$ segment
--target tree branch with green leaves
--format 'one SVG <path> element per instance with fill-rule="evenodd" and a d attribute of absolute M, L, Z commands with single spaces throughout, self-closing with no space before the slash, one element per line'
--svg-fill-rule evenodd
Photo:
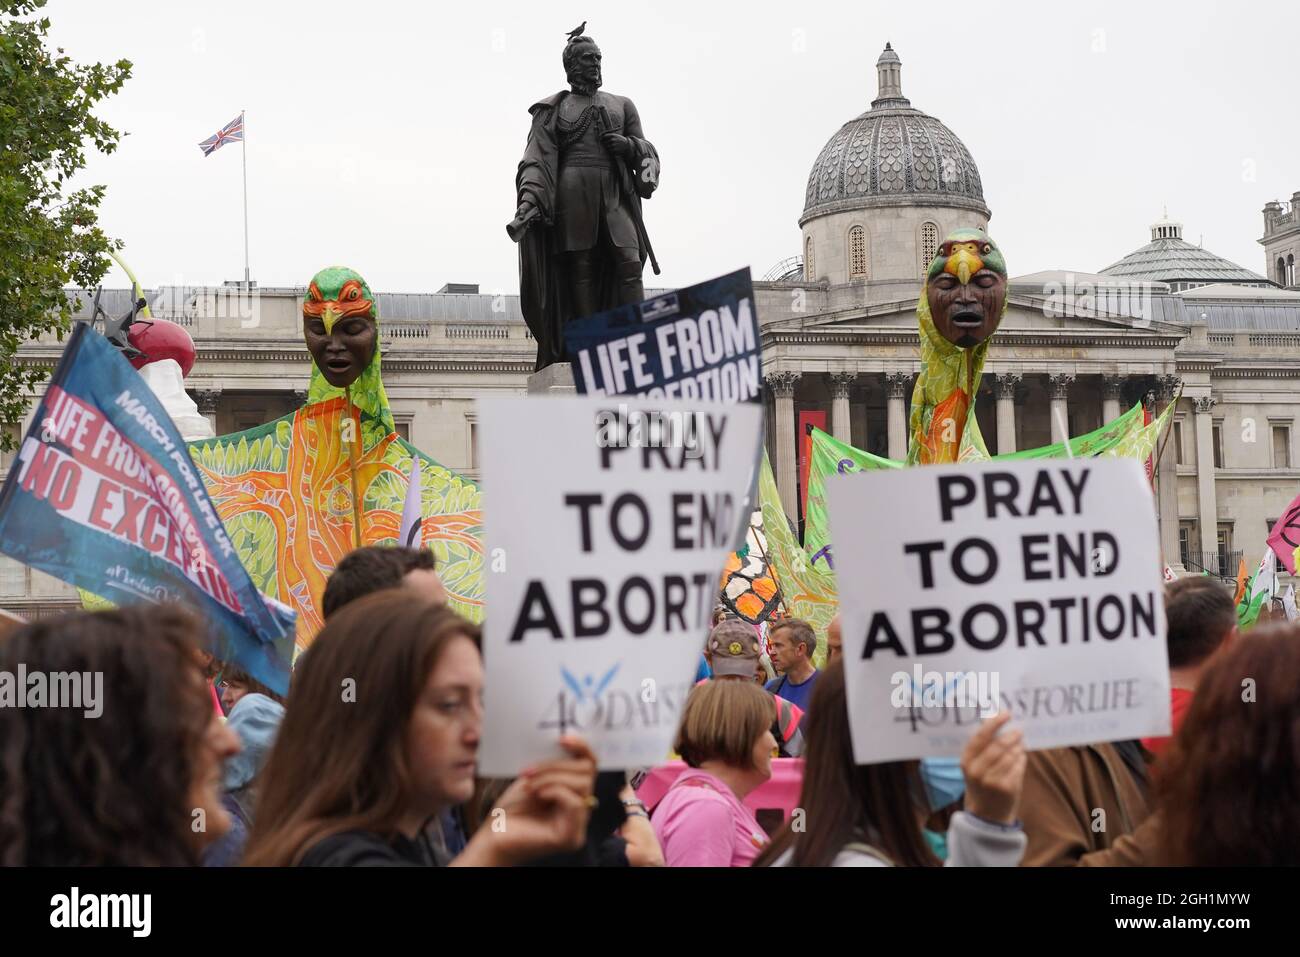
<path fill-rule="evenodd" d="M 69 329 L 77 303 L 69 297 L 66 287 L 94 288 L 108 269 L 108 252 L 120 246 L 99 228 L 96 215 L 106 187 L 98 185 L 69 190 L 66 184 L 85 166 L 87 147 L 108 155 L 116 148 L 122 134 L 92 114 L 99 102 L 119 90 L 130 75 L 131 63 L 123 59 L 112 65 L 74 63 L 62 48 L 48 49 L 49 19 L 35 16 L 47 0 L 0 0 L 0 426 L 0 447 L 7 451 L 16 447 L 14 426 L 25 416 L 35 386 L 48 377 L 51 368 L 18 362 L 19 346 L 51 331 L 61 340 Z"/>

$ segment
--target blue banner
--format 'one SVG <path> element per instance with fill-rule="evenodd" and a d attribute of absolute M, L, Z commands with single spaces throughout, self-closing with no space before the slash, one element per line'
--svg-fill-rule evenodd
<path fill-rule="evenodd" d="M 294 612 L 258 592 L 239 560 L 177 429 L 148 385 L 111 343 L 84 324 L 77 324 L 0 492 L 0 552 L 113 602 L 183 602 L 198 612 L 209 625 L 210 650 L 222 661 L 234 662 L 277 693 L 286 694 L 293 647 Z"/>
<path fill-rule="evenodd" d="M 678 398 L 725 402 L 761 401 L 761 359 L 759 329 L 749 268 L 719 278 L 569 322 L 563 327 L 568 352 L 573 358 L 573 373 L 578 393 L 598 395 L 641 395 L 653 398 Z"/>

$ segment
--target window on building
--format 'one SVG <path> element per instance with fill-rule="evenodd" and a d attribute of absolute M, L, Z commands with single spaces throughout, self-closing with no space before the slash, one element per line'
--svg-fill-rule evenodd
<path fill-rule="evenodd" d="M 1291 467 L 1290 446 L 1290 427 L 1286 425 L 1273 425 L 1271 429 L 1272 443 L 1273 467 L 1282 469 Z"/>
<path fill-rule="evenodd" d="M 1275 278 L 1279 285 L 1287 286 L 1287 274 L 1286 263 L 1283 257 L 1279 256 L 1276 262 L 1275 267 L 1276 274 Z"/>
<path fill-rule="evenodd" d="M 1222 426 L 1219 424 L 1213 424 L 1213 450 L 1214 468 L 1219 469 L 1224 468 L 1224 461 L 1222 437 Z"/>
<path fill-rule="evenodd" d="M 1286 286 L 1295 286 L 1297 283 L 1295 265 L 1295 257 L 1293 253 L 1287 256 L 1286 281 Z"/>
<path fill-rule="evenodd" d="M 1190 568 L 1189 562 L 1191 550 L 1192 530 L 1192 524 L 1188 522 L 1182 522 L 1179 527 L 1179 549 L 1180 561 L 1185 568 Z"/>
<path fill-rule="evenodd" d="M 1217 531 L 1217 548 L 1220 556 L 1227 556 L 1232 550 L 1232 524 L 1219 524 Z"/>
<path fill-rule="evenodd" d="M 395 422 L 395 428 L 397 433 L 403 440 L 410 441 L 410 423 L 405 421 Z"/>
<path fill-rule="evenodd" d="M 479 469 L 479 445 L 477 439 L 477 426 L 476 422 L 471 422 L 469 426 L 470 450 L 470 456 L 471 468 L 475 470 Z"/>
<path fill-rule="evenodd" d="M 1182 422 L 1175 421 L 1174 426 L 1174 433 L 1172 437 L 1175 448 L 1175 464 L 1180 466 L 1184 464 L 1183 441 L 1183 435 Z"/>
<path fill-rule="evenodd" d="M 939 232 L 937 224 L 930 222 L 926 222 L 921 225 L 919 252 L 919 272 L 923 278 L 926 274 L 930 265 L 937 254 L 939 242 Z"/>
<path fill-rule="evenodd" d="M 804 257 L 805 277 L 806 281 L 814 281 L 815 277 L 814 247 L 812 237 L 810 236 L 805 239 Z"/>
<path fill-rule="evenodd" d="M 859 225 L 851 228 L 849 232 L 849 251 L 850 279 L 865 279 L 867 275 L 867 255 L 865 233 L 865 228 Z"/>

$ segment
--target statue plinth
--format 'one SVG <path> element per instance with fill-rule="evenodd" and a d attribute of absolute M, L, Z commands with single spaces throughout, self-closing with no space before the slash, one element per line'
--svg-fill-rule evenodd
<path fill-rule="evenodd" d="M 554 363 L 529 376 L 527 382 L 527 394 L 532 395 L 555 395 L 576 394 L 576 387 L 570 363 Z"/>

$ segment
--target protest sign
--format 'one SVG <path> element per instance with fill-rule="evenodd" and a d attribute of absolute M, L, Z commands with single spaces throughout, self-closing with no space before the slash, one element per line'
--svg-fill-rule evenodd
<path fill-rule="evenodd" d="M 1150 489 L 1136 459 L 1100 459 L 1002 462 L 863 472 L 830 478 L 827 485 L 841 599 L 844 657 L 855 758 L 863 763 L 957 754 L 985 715 L 1008 709 L 1032 749 L 1169 734 L 1169 683 L 1158 537 Z"/>
<path fill-rule="evenodd" d="M 572 356 L 575 385 L 581 395 L 642 395 L 654 398 L 677 398 L 724 402 L 760 402 L 762 385 L 759 332 L 749 268 L 713 280 L 671 292 L 638 304 L 628 304 L 565 324 L 566 347 Z"/>
<path fill-rule="evenodd" d="M 761 342 L 749 268 L 706 282 L 673 291 L 637 304 L 627 304 L 565 325 L 566 348 L 576 359 L 572 366 L 578 394 L 607 395 L 639 395 L 651 398 L 678 398 L 725 402 L 761 402 Z M 760 448 L 756 452 L 732 550 L 743 549 L 758 520 L 757 485 Z"/>
<path fill-rule="evenodd" d="M 488 709 L 478 767 L 484 776 L 512 776 L 528 763 L 558 754 L 557 739 L 566 732 L 588 738 L 603 769 L 642 767 L 661 763 L 668 755 L 684 702 L 691 688 L 761 431 L 762 406 L 590 397 L 480 399 L 478 415 L 484 476 L 488 614 L 484 639 Z"/>
<path fill-rule="evenodd" d="M 77 324 L 0 492 L 0 552 L 113 602 L 186 602 L 214 628 L 212 652 L 223 661 L 234 661 L 271 689 L 286 694 L 293 641 L 293 612 L 259 594 L 239 560 L 176 427 L 144 380 L 109 342 L 85 324 Z"/>

